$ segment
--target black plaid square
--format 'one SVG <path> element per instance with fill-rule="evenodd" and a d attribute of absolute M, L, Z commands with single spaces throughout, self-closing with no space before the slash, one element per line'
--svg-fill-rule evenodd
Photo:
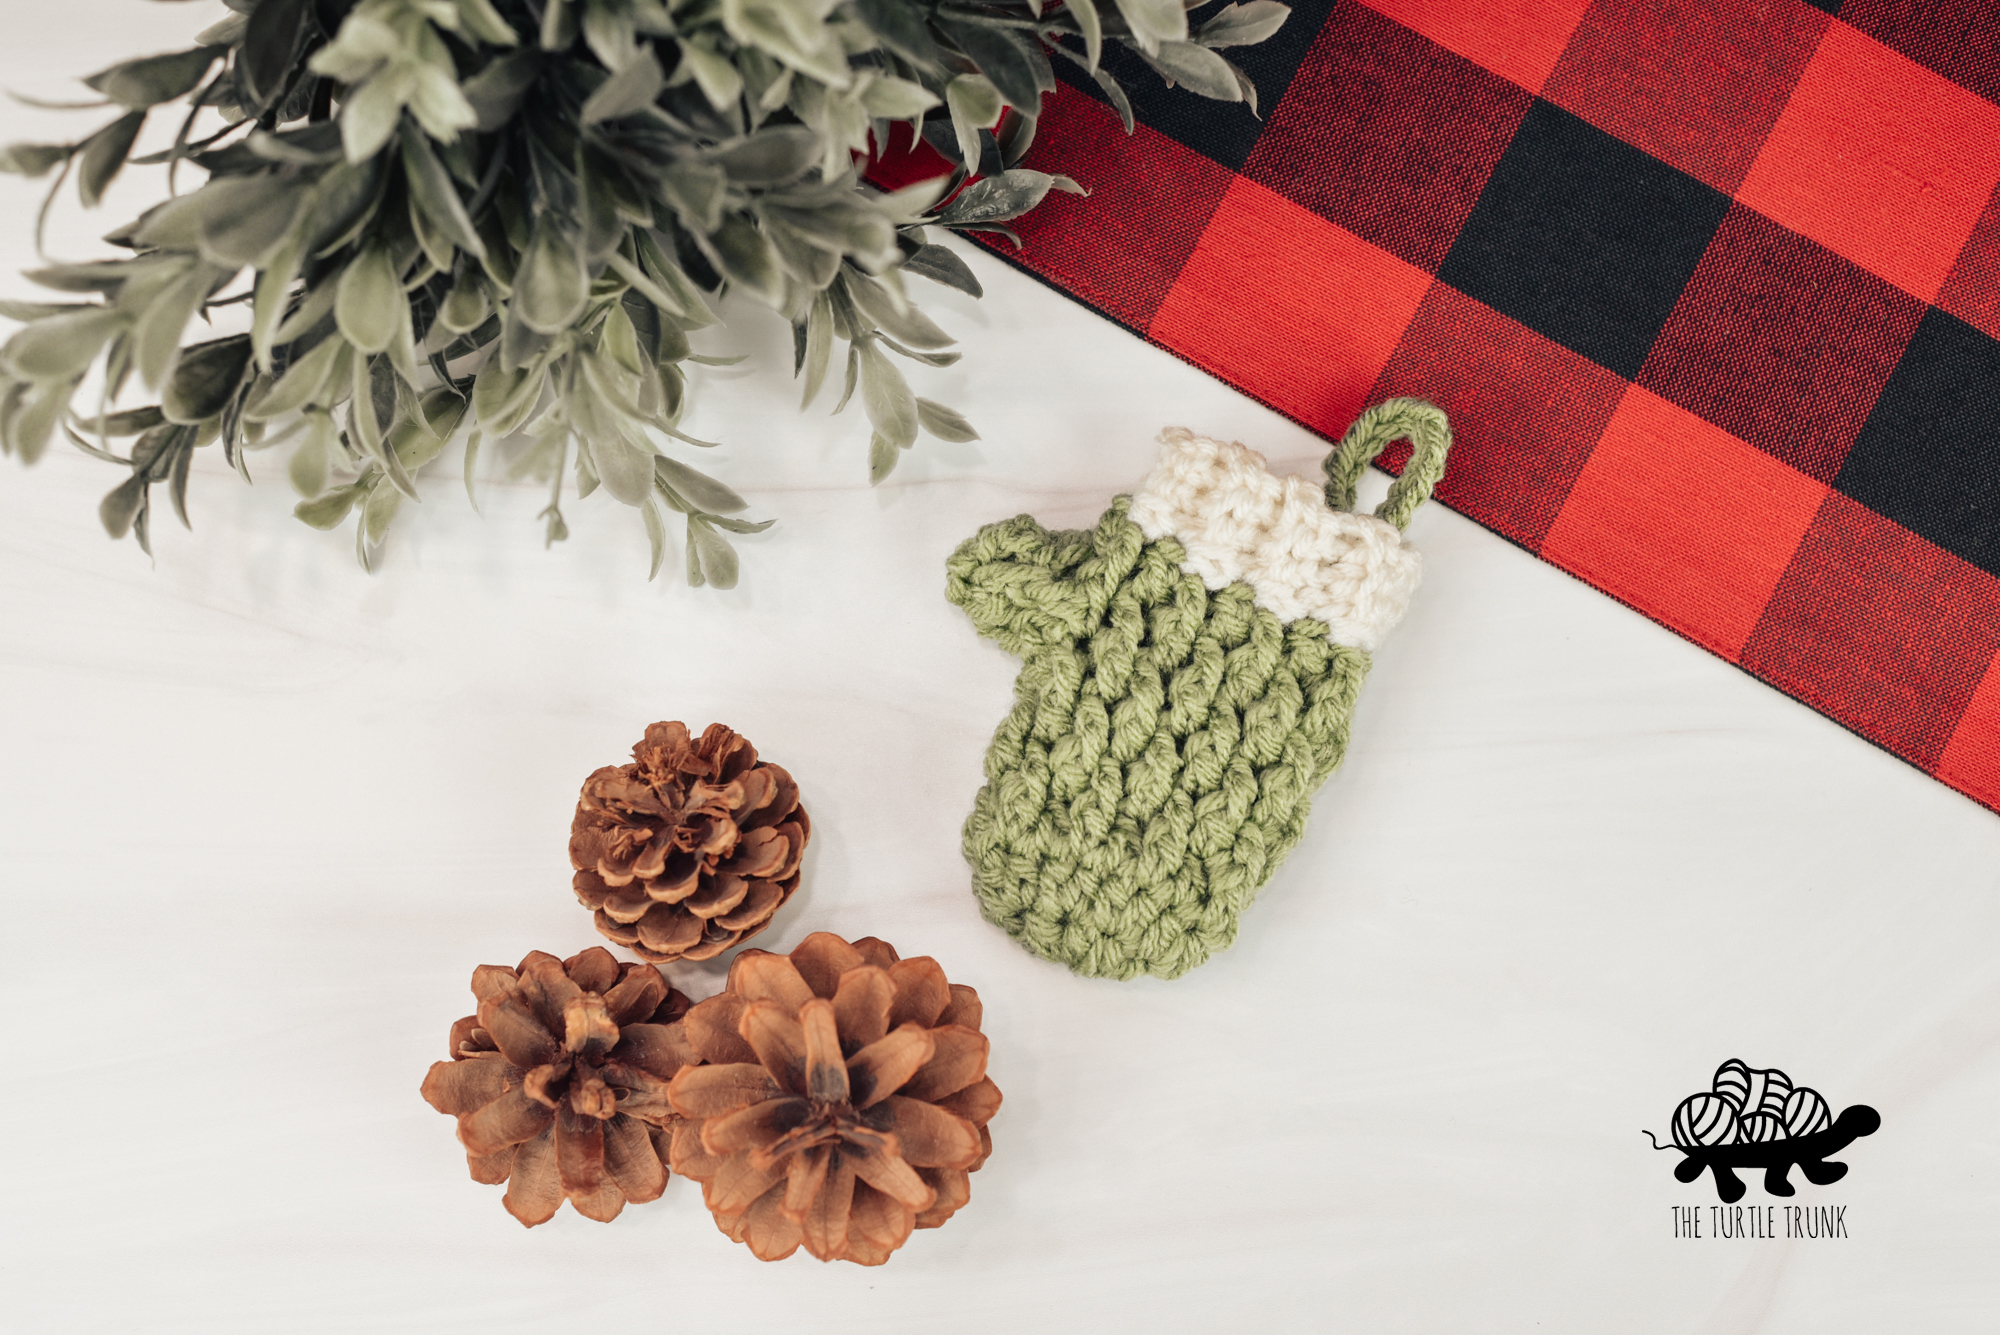
<path fill-rule="evenodd" d="M 1623 377 L 1634 377 L 1729 207 L 1729 197 L 1547 102 L 1537 101 L 1528 113 L 1440 269 L 1439 279 Z"/>
<path fill-rule="evenodd" d="M 2000 575 L 2000 344 L 1950 314 L 1934 309 L 1926 315 L 1833 482 L 1840 492 L 1993 575 Z"/>

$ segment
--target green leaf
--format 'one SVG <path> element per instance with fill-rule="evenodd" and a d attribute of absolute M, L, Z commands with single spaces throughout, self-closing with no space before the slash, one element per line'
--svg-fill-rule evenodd
<path fill-rule="evenodd" d="M 858 308 L 881 328 L 902 342 L 921 349 L 936 349 L 950 346 L 955 340 L 915 308 L 906 304 L 899 308 L 885 289 L 878 283 L 857 275 L 848 275 L 842 282 Z"/>
<path fill-rule="evenodd" d="M 719 529 L 736 534 L 755 534 L 768 530 L 776 521 L 772 519 L 754 522 L 714 514 L 704 515 L 707 522 Z"/>
<path fill-rule="evenodd" d="M 79 198 L 85 207 L 96 207 L 104 191 L 121 170 L 146 117 L 144 111 L 134 111 L 101 129 L 84 142 L 79 166 L 78 181 Z"/>
<path fill-rule="evenodd" d="M 474 110 L 479 130 L 489 133 L 499 129 L 512 120 L 527 92 L 539 75 L 542 57 L 538 50 L 526 49 L 491 61 L 481 71 L 462 86 L 463 94 Z"/>
<path fill-rule="evenodd" d="M 451 333 L 463 335 L 474 331 L 489 318 L 491 312 L 484 285 L 471 269 L 461 274 L 440 308 L 438 319 Z"/>
<path fill-rule="evenodd" d="M 622 303 L 613 306 L 606 315 L 601 334 L 603 349 L 616 363 L 634 375 L 643 375 L 648 366 L 640 351 L 637 334 L 630 316 Z"/>
<path fill-rule="evenodd" d="M 895 226 L 883 212 L 853 199 L 831 201 L 820 207 L 790 207 L 774 202 L 765 202 L 762 212 L 765 217 L 780 220 L 808 243 L 837 255 L 852 255 L 875 270 L 892 266 L 899 257 Z"/>
<path fill-rule="evenodd" d="M 1024 214 L 1036 206 L 1057 182 L 1057 177 L 1027 169 L 1015 168 L 975 182 L 960 192 L 940 215 L 938 221 L 945 226 L 960 226 L 1004 221 Z"/>
<path fill-rule="evenodd" d="M 399 306 L 407 310 L 407 301 L 390 252 L 382 242 L 374 241 L 350 262 L 339 278 L 334 312 L 337 326 L 347 341 L 364 354 L 385 352 L 396 337 Z"/>
<path fill-rule="evenodd" d="M 946 100 L 963 160 L 971 171 L 975 169 L 982 155 L 978 130 L 991 128 L 997 124 L 1003 107 L 1001 96 L 995 85 L 981 74 L 956 76 L 946 87 Z"/>
<path fill-rule="evenodd" d="M 945 246 L 929 243 L 905 260 L 902 266 L 903 272 L 917 275 L 963 292 L 975 298 L 983 298 L 983 290 L 976 276 L 960 256 Z"/>
<path fill-rule="evenodd" d="M 105 308 L 90 308 L 41 319 L 15 332 L 0 350 L 0 360 L 11 374 L 30 379 L 72 379 L 83 374 L 113 333 L 120 328 L 124 320 L 118 312 Z"/>
<path fill-rule="evenodd" d="M 294 516 L 312 527 L 324 531 L 335 529 L 343 522 L 365 489 L 358 485 L 338 488 L 316 499 L 299 502 L 294 509 Z"/>
<path fill-rule="evenodd" d="M 287 467 L 288 478 L 298 495 L 307 500 L 317 498 L 326 490 L 335 447 L 336 428 L 328 414 L 316 412 L 309 415 L 309 424 L 304 438 L 294 450 Z"/>
<path fill-rule="evenodd" d="M 330 335 L 292 363 L 274 385 L 246 408 L 245 417 L 253 421 L 272 420 L 314 404 L 329 406 L 337 400 L 337 388 L 349 375 L 348 359 L 352 356 L 352 349 L 341 336 Z"/>
<path fill-rule="evenodd" d="M 213 285 L 214 273 L 196 264 L 188 263 L 181 275 L 144 305 L 133 332 L 135 363 L 145 384 L 156 388 L 165 382 L 179 354 L 181 337 Z"/>
<path fill-rule="evenodd" d="M 995 137 L 1003 168 L 1017 165 L 1026 155 L 1033 144 L 1038 126 L 1036 118 L 1017 113 L 1007 119 L 1005 124 L 997 131 Z"/>
<path fill-rule="evenodd" d="M 823 293 L 816 296 L 807 317 L 801 366 L 804 376 L 804 387 L 801 410 L 810 405 L 822 388 L 829 367 L 832 342 L 832 320 L 827 297 Z"/>
<path fill-rule="evenodd" d="M 96 303 L 42 303 L 0 299 L 0 317 L 22 323 L 26 323 L 50 316 L 84 310 L 101 309 Z"/>
<path fill-rule="evenodd" d="M 404 103 L 398 82 L 392 72 L 385 72 L 364 82 L 345 99 L 340 115 L 344 149 L 349 164 L 358 164 L 375 156 L 395 133 L 402 117 Z"/>
<path fill-rule="evenodd" d="M 384 478 L 376 481 L 370 488 L 362 511 L 360 540 L 371 548 L 380 544 L 386 537 L 390 526 L 399 509 L 405 494 Z"/>
<path fill-rule="evenodd" d="M 460 130 L 475 128 L 479 116 L 464 96 L 456 80 L 453 63 L 448 53 L 440 52 L 435 62 L 426 61 L 411 67 L 411 87 L 406 106 L 426 134 L 443 142 L 455 141 Z"/>
<path fill-rule="evenodd" d="M 659 176 L 657 186 L 660 196 L 675 211 L 690 230 L 704 234 L 714 231 L 720 224 L 727 193 L 728 177 L 719 166 L 684 159 L 667 167 Z"/>
<path fill-rule="evenodd" d="M 902 452 L 879 432 L 871 434 L 869 467 L 870 485 L 879 483 L 892 473 Z"/>
<path fill-rule="evenodd" d="M 313 191 L 300 178 L 272 174 L 214 179 L 197 194 L 204 200 L 199 226 L 200 249 L 205 259 L 221 268 L 262 267 L 273 254 L 293 238 L 295 226 Z"/>
<path fill-rule="evenodd" d="M 189 50 L 143 58 L 119 64 L 83 80 L 87 86 L 125 107 L 141 111 L 183 96 L 197 88 L 213 62 L 224 53 L 211 45 Z"/>
<path fill-rule="evenodd" d="M 511 309 L 528 329 L 550 336 L 568 328 L 580 317 L 589 299 L 589 278 L 572 236 L 547 213 L 540 219 L 515 278 Z"/>
<path fill-rule="evenodd" d="M 143 475 L 136 473 L 104 497 L 99 508 L 100 521 L 108 534 L 113 540 L 124 538 L 131 529 L 145 498 L 147 483 Z"/>
<path fill-rule="evenodd" d="M 650 494 L 640 508 L 650 547 L 650 563 L 648 581 L 656 578 L 663 563 L 666 549 L 666 533 L 664 520 L 659 512 L 658 504 Z"/>
<path fill-rule="evenodd" d="M 501 46 L 512 46 L 519 42 L 518 34 L 492 6 L 488 0 L 453 0 L 462 27 L 471 35 L 489 44 Z"/>
<path fill-rule="evenodd" d="M 420 134 L 404 134 L 401 139 L 405 175 L 412 198 L 426 215 L 446 234 L 455 246 L 483 262 L 486 257 L 485 246 L 478 234 L 450 176 L 436 156 L 427 137 Z"/>
<path fill-rule="evenodd" d="M 718 589 L 727 590 L 736 587 L 739 573 L 737 556 L 732 546 L 699 516 L 690 516 L 687 521 L 690 549 L 698 556 L 700 569 L 707 583 Z"/>
<path fill-rule="evenodd" d="M 361 164 L 342 162 L 321 177 L 309 222 L 312 230 L 311 254 L 328 255 L 352 242 L 366 227 L 378 210 L 389 174 L 385 158 L 373 158 Z"/>
<path fill-rule="evenodd" d="M 540 42 L 543 50 L 554 51 L 566 50 L 575 40 L 577 29 L 577 15 L 568 0 L 545 0 L 540 31 Z"/>
<path fill-rule="evenodd" d="M 66 161 L 77 151 L 78 145 L 59 145 L 15 143 L 0 149 L 0 172 L 34 178 L 42 177 L 55 167 Z"/>
<path fill-rule="evenodd" d="M 843 394 L 832 411 L 832 415 L 838 415 L 845 407 L 852 397 L 858 383 L 859 347 L 858 343 L 850 343 L 846 365 Z"/>
<path fill-rule="evenodd" d="M 890 50 L 924 68 L 934 68 L 940 63 L 941 53 L 927 30 L 924 10 L 909 0 L 854 0 L 854 8 L 864 22 Z"/>
<path fill-rule="evenodd" d="M 1167 41 L 1160 44 L 1156 52 L 1144 58 L 1159 72 L 1197 94 L 1217 101 L 1237 102 L 1242 100 L 1242 91 L 1230 66 L 1222 57 L 1206 47 L 1185 42 Z"/>
<path fill-rule="evenodd" d="M 967 442 L 980 440 L 979 434 L 961 414 L 946 406 L 924 398 L 916 398 L 916 403 L 919 419 L 923 429 L 939 439 L 954 442 Z"/>
<path fill-rule="evenodd" d="M 241 385 L 252 354 L 249 335 L 237 335 L 193 346 L 184 351 L 163 393 L 161 408 L 170 422 L 194 424 L 220 414 Z"/>
<path fill-rule="evenodd" d="M 533 366 L 511 371 L 504 370 L 498 357 L 491 357 L 476 376 L 473 393 L 473 409 L 483 429 L 495 438 L 509 436 L 524 423 L 535 407 L 546 379 L 546 370 Z"/>
<path fill-rule="evenodd" d="M 924 217 L 952 186 L 954 177 L 948 174 L 916 182 L 895 191 L 876 197 L 873 201 L 877 209 L 898 225 L 914 224 Z"/>
<path fill-rule="evenodd" d="M 586 442 L 595 469 L 606 490 L 617 500 L 628 505 L 643 505 L 653 486 L 656 454 L 614 433 L 592 438 Z"/>
<path fill-rule="evenodd" d="M 862 105 L 872 115 L 894 120 L 911 120 L 940 103 L 940 99 L 919 84 L 890 76 L 880 76 L 870 82 L 862 92 Z"/>
<path fill-rule="evenodd" d="M 18 455 L 24 464 L 32 465 L 41 457 L 52 437 L 72 389 L 68 382 L 41 383 L 21 382 L 10 387 L 0 405 L 0 453 L 11 452 Z"/>
<path fill-rule="evenodd" d="M 701 291 L 662 247 L 654 232 L 635 230 L 633 236 L 636 253 L 645 270 L 662 289 L 684 308 L 674 316 L 683 328 L 690 330 L 702 328 L 717 322 Z"/>
<path fill-rule="evenodd" d="M 914 443 L 919 427 L 916 400 L 902 374 L 870 340 L 857 344 L 863 405 L 869 419 L 876 431 L 898 448 L 905 448 Z"/>
<path fill-rule="evenodd" d="M 1115 0 L 1116 6 L 1133 33 L 1136 43 L 1141 50 L 1149 53 L 1156 50 L 1162 41 L 1185 41 L 1187 34 L 1186 12 L 1180 0 Z"/>
<path fill-rule="evenodd" d="M 709 161 L 722 169 L 731 180 L 746 186 L 773 186 L 795 179 L 824 158 L 824 146 L 819 134 L 802 126 L 776 126 L 765 128 L 746 138 L 709 154 Z"/>
<path fill-rule="evenodd" d="M 165 423 L 165 417 L 158 407 L 150 406 L 110 414 L 100 419 L 80 420 L 79 425 L 93 434 L 116 438 L 136 435 Z"/>
<path fill-rule="evenodd" d="M 774 308 L 782 307 L 785 291 L 784 278 L 769 241 L 748 218 L 740 214 L 731 214 L 709 239 L 719 267 L 727 277 L 748 293 Z"/>
<path fill-rule="evenodd" d="M 483 433 L 477 429 L 469 433 L 466 441 L 463 468 L 464 484 L 469 504 L 475 513 L 480 513 L 476 496 L 476 469 Z"/>
<path fill-rule="evenodd" d="M 638 55 L 600 84 L 585 101 L 579 114 L 582 124 L 591 125 L 641 112 L 651 106 L 665 85 L 665 77 L 650 47 L 640 48 Z"/>
<path fill-rule="evenodd" d="M 1217 48 L 1261 43 L 1276 33 L 1290 15 L 1290 8 L 1277 0 L 1247 0 L 1247 3 L 1234 3 L 1227 5 L 1203 24 L 1193 38 L 1203 46 Z"/>
<path fill-rule="evenodd" d="M 645 270 L 619 252 L 615 251 L 606 258 L 608 267 L 661 311 L 673 316 L 684 315 L 679 303 L 649 276 Z"/>
<path fill-rule="evenodd" d="M 975 64 L 1007 103 L 1031 115 L 1039 113 L 1040 89 L 1034 62 L 1013 30 L 964 21 L 953 21 L 940 15 L 933 18 L 934 25 L 954 42 Z M 978 161 L 975 154 L 968 162 Z"/>
<path fill-rule="evenodd" d="M 377 404 L 379 398 L 394 402 L 394 373 L 383 357 L 356 357 L 352 369 L 352 391 L 349 402 L 349 437 L 358 441 L 363 454 L 381 466 L 392 487 L 416 500 L 414 486 L 397 457 L 389 450 Z"/>
<path fill-rule="evenodd" d="M 734 107 L 743 93 L 744 85 L 742 75 L 729 59 L 714 52 L 700 42 L 684 38 L 680 45 L 685 68 L 695 81 L 712 108 L 725 112 Z"/>
<path fill-rule="evenodd" d="M 652 462 L 657 478 L 697 509 L 716 514 L 731 514 L 747 508 L 748 502 L 732 489 L 707 475 L 665 455 L 656 455 Z"/>
<path fill-rule="evenodd" d="M 878 341 L 889 350 L 909 359 L 934 367 L 948 367 L 954 365 L 962 359 L 962 353 L 954 351 L 948 352 L 921 352 L 905 347 L 885 335 L 878 334 Z"/>
<path fill-rule="evenodd" d="M 250 110 L 260 112 L 273 104 L 284 91 L 307 27 L 312 0 L 261 0 L 251 13 L 236 65 L 238 79 L 250 96 Z"/>
<path fill-rule="evenodd" d="M 295 235 L 270 261 L 258 276 L 254 291 L 251 335 L 253 354 L 260 370 L 268 374 L 274 371 L 273 353 L 277 330 L 283 321 L 292 286 L 298 277 L 304 256 L 304 237 Z"/>
<path fill-rule="evenodd" d="M 1094 73 L 1100 65 L 1103 41 L 1102 19 L 1097 9 L 1095 0 L 1068 0 L 1066 9 L 1075 19 L 1084 41 L 1086 57 L 1086 68 Z"/>

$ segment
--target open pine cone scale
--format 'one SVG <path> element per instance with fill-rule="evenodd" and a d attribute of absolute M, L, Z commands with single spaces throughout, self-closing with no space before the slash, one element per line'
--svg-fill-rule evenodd
<path fill-rule="evenodd" d="M 712 724 L 697 741 L 679 721 L 650 725 L 630 764 L 598 769 L 584 783 L 572 829 L 570 848 L 577 898 L 596 913 L 597 927 L 607 937 L 652 961 L 710 958 L 761 930 L 799 884 L 799 866 L 811 827 L 796 784 L 783 768 L 759 761 L 754 746 L 724 725 Z"/>
<path fill-rule="evenodd" d="M 726 991 L 692 1008 L 684 1026 L 691 1050 L 712 1065 L 683 1067 L 668 1086 L 668 1102 L 685 1119 L 673 1128 L 670 1160 L 674 1170 L 704 1183 L 704 1198 L 724 1231 L 767 1261 L 788 1255 L 802 1245 L 819 1258 L 879 1265 L 919 1227 L 938 1227 L 970 1198 L 969 1174 L 983 1163 L 992 1146 L 986 1125 L 1001 1104 L 999 1090 L 985 1073 L 988 1047 L 976 992 L 950 983 L 930 958 L 899 960 L 891 947 L 872 938 L 851 944 L 821 932 L 810 937 L 789 957 L 749 950 L 735 960 Z"/>
<path fill-rule="evenodd" d="M 472 977 L 478 1012 L 455 1023 L 450 1036 L 451 1060 L 434 1063 L 421 1088 L 431 1106 L 456 1117 L 473 1179 L 490 1184 L 506 1183 L 505 1207 L 526 1226 L 546 1222 L 567 1198 L 586 1217 L 608 1222 L 628 1203 L 650 1201 L 664 1192 L 672 1113 L 666 1094 L 672 1076 L 697 1058 L 678 1022 L 691 1004 L 649 964 L 621 964 L 599 946 L 563 962 L 543 952 L 530 953 L 517 969 L 483 965 Z"/>

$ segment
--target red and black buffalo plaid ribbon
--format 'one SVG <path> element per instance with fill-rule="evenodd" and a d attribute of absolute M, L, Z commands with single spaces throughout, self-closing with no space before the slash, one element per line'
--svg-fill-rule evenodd
<path fill-rule="evenodd" d="M 1447 409 L 1458 438 L 1438 499 L 1990 807 L 2000 809 L 2000 70 L 2000 3 L 1995 0 L 1687 0 L 1292 0 L 1293 16 L 1267 43 L 1228 52 L 1257 83 L 1264 116 L 1170 90 L 1121 51 L 1106 64 L 1131 89 L 1141 128 L 1128 138 L 1087 77 L 1050 95 L 1027 166 L 1072 176 L 1092 190 L 1087 201 L 1056 193 L 1018 225 L 1027 249 L 1004 256 L 1124 326 L 1331 438 L 1369 401 L 1419 394 Z"/>

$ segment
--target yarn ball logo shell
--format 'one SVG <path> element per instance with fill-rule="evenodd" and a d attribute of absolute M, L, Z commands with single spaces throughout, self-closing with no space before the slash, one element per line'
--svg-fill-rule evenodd
<path fill-rule="evenodd" d="M 1836 1117 L 1819 1091 L 1796 1084 L 1782 1069 L 1755 1069 L 1733 1057 L 1717 1068 L 1709 1089 L 1684 1098 L 1672 1113 L 1669 1145 L 1662 1145 L 1650 1130 L 1645 1132 L 1656 1150 L 1676 1149 L 1684 1156 L 1673 1172 L 1681 1183 L 1694 1183 L 1705 1171 L 1712 1172 L 1719 1200 L 1727 1204 L 1740 1200 L 1748 1190 L 1735 1170 L 1763 1168 L 1766 1194 L 1787 1198 L 1797 1193 L 1788 1176 L 1795 1165 L 1813 1185 L 1826 1186 L 1843 1179 L 1849 1166 L 1827 1158 L 1880 1128 L 1880 1114 L 1869 1105 L 1850 1105 Z"/>

